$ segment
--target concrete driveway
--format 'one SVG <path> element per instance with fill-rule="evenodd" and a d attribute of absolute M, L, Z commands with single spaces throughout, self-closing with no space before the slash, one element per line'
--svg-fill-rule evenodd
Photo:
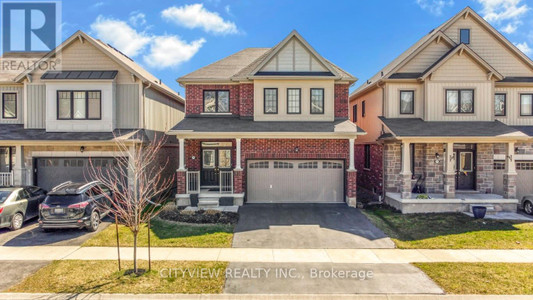
<path fill-rule="evenodd" d="M 8 228 L 0 229 L 0 246 L 10 246 L 14 247 L 29 246 L 81 246 L 84 242 L 92 237 L 96 234 L 104 229 L 111 224 L 109 219 L 104 218 L 97 232 L 89 232 L 83 229 L 64 229 L 44 233 L 38 226 L 37 219 L 35 219 L 25 222 L 22 228 L 16 231 L 10 231 Z"/>
<path fill-rule="evenodd" d="M 327 248 L 331 249 L 360 248 L 394 248 L 394 243 L 380 230 L 376 227 L 357 209 L 349 207 L 345 204 L 247 204 L 239 208 L 240 219 L 236 227 L 233 242 L 233 248 L 275 248 L 296 249 Z"/>

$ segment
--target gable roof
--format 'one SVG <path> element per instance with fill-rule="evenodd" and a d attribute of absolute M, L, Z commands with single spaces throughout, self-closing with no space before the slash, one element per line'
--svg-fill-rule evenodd
<path fill-rule="evenodd" d="M 92 37 L 84 32 L 79 30 L 68 38 L 53 50 L 47 53 L 39 62 L 48 60 L 55 55 L 55 53 L 60 52 L 68 47 L 73 42 L 77 39 L 81 39 L 90 43 L 96 48 L 109 57 L 118 64 L 123 67 L 145 83 L 151 85 L 151 87 L 171 97 L 176 101 L 184 104 L 186 100 L 169 87 L 163 83 L 156 77 L 136 63 L 131 59 L 110 45 Z M 15 77 L 14 81 L 19 82 L 32 73 L 34 70 L 28 69 Z"/>
<path fill-rule="evenodd" d="M 393 71 L 398 69 L 416 55 L 416 52 L 422 50 L 427 43 L 439 38 L 443 38 L 454 46 L 458 45 L 443 32 L 455 23 L 459 18 L 471 16 L 477 21 L 515 54 L 523 61 L 533 69 L 533 61 L 521 51 L 512 43 L 471 8 L 468 6 L 454 16 L 428 33 L 427 35 L 423 37 L 381 70 L 353 92 L 350 97 L 366 92 L 370 88 L 375 86 L 381 79 L 392 79 Z"/>
<path fill-rule="evenodd" d="M 177 81 L 181 83 L 202 82 L 233 82 L 252 79 L 255 74 L 265 65 L 293 38 L 297 38 L 318 61 L 328 70 L 333 74 L 335 79 L 355 82 L 358 79 L 346 72 L 317 53 L 298 32 L 294 30 L 290 34 L 274 47 L 270 48 L 247 48 L 204 67 L 178 78 Z"/>
<path fill-rule="evenodd" d="M 483 67 L 499 80 L 501 80 L 505 77 L 484 60 L 474 51 L 471 48 L 464 44 L 460 44 L 449 51 L 423 72 L 419 78 L 424 80 L 449 60 L 457 54 L 468 54 L 476 62 Z"/>

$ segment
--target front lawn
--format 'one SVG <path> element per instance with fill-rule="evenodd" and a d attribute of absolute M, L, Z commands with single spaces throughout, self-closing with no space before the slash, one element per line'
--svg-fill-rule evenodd
<path fill-rule="evenodd" d="M 415 263 L 414 265 L 421 269 L 447 293 L 456 294 L 483 294 L 514 295 L 518 294 L 525 295 L 529 295 L 533 294 L 533 264 L 529 263 Z"/>
<path fill-rule="evenodd" d="M 170 261 L 152 261 L 152 271 L 139 276 L 133 275 L 124 275 L 124 269 L 119 272 L 116 261 L 61 260 L 55 261 L 28 277 L 16 286 L 10 288 L 4 292 L 27 293 L 110 293 L 145 294 L 178 293 L 189 294 L 198 294 L 203 293 L 207 294 L 222 293 L 225 280 L 225 270 L 228 264 L 224 262 L 192 262 Z M 204 278 L 187 275 L 183 276 L 181 270 L 199 271 L 205 268 L 213 274 Z M 167 279 L 169 270 L 178 270 L 177 275 Z M 133 264 L 131 260 L 123 263 L 126 268 L 131 268 Z M 140 267 L 147 268 L 147 261 L 140 261 Z"/>
<path fill-rule="evenodd" d="M 362 212 L 378 227 L 391 237 L 398 248 L 407 249 L 419 248 L 424 249 L 533 249 L 533 222 L 528 223 L 512 221 L 481 219 L 477 220 L 461 213 L 423 214 L 403 214 L 384 209 L 366 209 Z"/>
<path fill-rule="evenodd" d="M 231 247 L 233 236 L 234 225 L 228 224 L 194 224 L 180 223 L 154 218 L 151 223 L 151 247 L 186 247 L 193 248 L 197 247 L 202 248 L 226 248 Z M 113 224 L 92 238 L 86 241 L 82 246 L 116 246 L 116 232 L 115 225 Z M 133 246 L 133 236 L 128 228 L 123 226 L 119 226 L 120 246 L 124 246 L 129 247 Z M 138 236 L 138 246 L 143 247 L 147 246 L 148 229 L 144 225 Z"/>

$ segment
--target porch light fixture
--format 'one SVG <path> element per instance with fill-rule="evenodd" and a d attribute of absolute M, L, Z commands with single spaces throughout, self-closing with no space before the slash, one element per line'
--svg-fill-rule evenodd
<path fill-rule="evenodd" d="M 299 152 L 299 147 L 298 146 L 294 148 L 294 152 L 297 153 Z"/>
<path fill-rule="evenodd" d="M 83 153 L 85 151 L 85 147 L 83 146 L 80 147 L 80 152 Z"/>
<path fill-rule="evenodd" d="M 508 155 L 507 158 L 509 161 L 512 161 L 512 155 Z"/>
<path fill-rule="evenodd" d="M 191 156 L 191 159 L 194 160 L 197 158 L 195 156 Z"/>
<path fill-rule="evenodd" d="M 435 163 L 438 164 L 440 163 L 440 154 L 439 153 L 435 153 Z"/>

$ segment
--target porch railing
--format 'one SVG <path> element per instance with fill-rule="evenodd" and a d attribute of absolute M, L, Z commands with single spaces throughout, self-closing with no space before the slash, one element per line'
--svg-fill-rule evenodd
<path fill-rule="evenodd" d="M 13 186 L 13 172 L 0 172 L 0 186 Z"/>
<path fill-rule="evenodd" d="M 233 171 L 220 171 L 220 176 L 219 180 L 220 184 L 220 193 L 233 193 Z"/>
<path fill-rule="evenodd" d="M 189 194 L 198 194 L 200 191 L 200 171 L 187 171 L 186 174 L 186 193 Z"/>

